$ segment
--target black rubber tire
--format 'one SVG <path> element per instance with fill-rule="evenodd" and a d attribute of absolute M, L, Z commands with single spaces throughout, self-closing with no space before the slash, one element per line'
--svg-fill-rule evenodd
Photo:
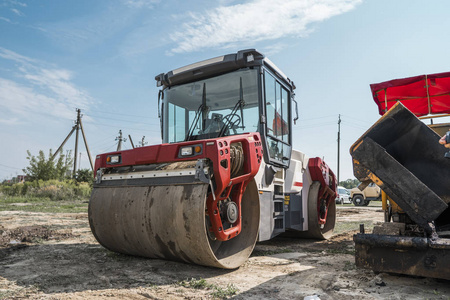
<path fill-rule="evenodd" d="M 361 195 L 357 195 L 353 197 L 353 204 L 356 206 L 364 206 L 366 201 L 364 199 Z"/>

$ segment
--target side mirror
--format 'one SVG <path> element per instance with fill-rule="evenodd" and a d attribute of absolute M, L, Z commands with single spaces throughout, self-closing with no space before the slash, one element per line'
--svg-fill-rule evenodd
<path fill-rule="evenodd" d="M 293 121 L 294 121 L 294 125 L 295 125 L 297 120 L 299 119 L 298 110 L 298 104 L 296 100 L 294 98 L 294 94 L 292 97 L 292 100 L 295 104 L 295 108 L 296 116 Z"/>

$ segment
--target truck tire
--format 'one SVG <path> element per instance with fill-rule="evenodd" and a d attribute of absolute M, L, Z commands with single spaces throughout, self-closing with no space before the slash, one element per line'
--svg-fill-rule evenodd
<path fill-rule="evenodd" d="M 353 202 L 355 206 L 364 206 L 366 202 L 363 197 L 362 195 L 357 195 L 353 197 Z"/>

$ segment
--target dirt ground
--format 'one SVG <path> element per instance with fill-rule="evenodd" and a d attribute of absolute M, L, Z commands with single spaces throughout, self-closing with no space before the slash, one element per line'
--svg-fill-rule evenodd
<path fill-rule="evenodd" d="M 61 213 L 0 212 L 0 299 L 207 299 L 216 298 L 251 299 L 303 299 L 307 296 L 317 295 L 321 300 L 330 299 L 450 299 L 450 282 L 432 279 L 374 273 L 368 270 L 357 269 L 354 264 L 354 248 L 352 237 L 361 223 L 372 224 L 383 219 L 383 214 L 377 207 L 338 207 L 337 234 L 329 241 L 298 240 L 285 238 L 277 238 L 268 242 L 258 243 L 250 259 L 237 270 L 222 270 L 167 261 L 134 257 L 112 253 L 99 245 L 90 232 L 86 213 Z"/>

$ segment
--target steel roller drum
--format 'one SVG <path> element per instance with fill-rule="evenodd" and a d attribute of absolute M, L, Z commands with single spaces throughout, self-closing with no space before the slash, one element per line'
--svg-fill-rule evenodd
<path fill-rule="evenodd" d="M 132 255 L 153 258 L 159 258 L 220 268 L 231 269 L 239 267 L 250 255 L 256 242 L 259 224 L 259 202 L 256 184 L 253 180 L 247 187 L 242 200 L 242 231 L 237 237 L 225 242 L 212 240 L 207 233 L 206 197 L 209 184 L 201 183 L 143 186 L 118 186 L 94 187 L 89 204 L 89 222 L 93 233 L 98 242 L 106 248 L 112 251 Z"/>

